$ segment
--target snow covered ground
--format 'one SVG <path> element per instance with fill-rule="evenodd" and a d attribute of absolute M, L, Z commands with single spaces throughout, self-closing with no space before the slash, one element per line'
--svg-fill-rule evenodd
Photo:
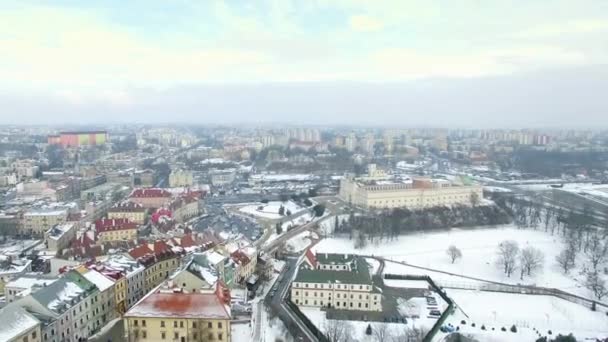
<path fill-rule="evenodd" d="M 384 279 L 383 281 L 386 286 L 401 288 L 427 289 L 429 288 L 429 284 L 427 281 L 413 280 L 388 279 Z"/>
<path fill-rule="evenodd" d="M 317 234 L 313 232 L 307 231 L 298 234 L 287 241 L 286 246 L 287 250 L 295 253 L 302 252 L 312 244 L 313 239 L 317 239 L 319 238 Z"/>
<path fill-rule="evenodd" d="M 415 326 L 420 328 L 420 324 L 416 324 L 419 320 L 409 320 L 407 324 L 401 323 L 387 323 L 377 322 L 355 321 L 337 321 L 348 325 L 347 330 L 346 328 L 348 334 L 353 341 L 364 342 L 372 342 L 376 340 L 373 334 L 370 336 L 365 334 L 366 329 L 370 324 L 373 328 L 379 325 L 386 325 L 390 335 L 393 336 L 397 336 L 402 334 L 409 329 Z M 315 325 L 319 330 L 324 331 L 328 328 L 328 325 L 336 321 L 326 319 L 326 313 L 318 308 L 312 308 L 302 307 L 301 310 Z M 428 328 L 432 326 L 433 322 Z"/>
<path fill-rule="evenodd" d="M 556 188 L 559 190 L 575 193 L 583 195 L 589 195 L 606 199 L 608 199 L 608 184 L 577 183 L 566 183 L 560 188 Z M 525 190 L 549 190 L 553 189 L 550 184 L 527 184 L 525 185 L 519 185 L 518 187 Z"/>
<path fill-rule="evenodd" d="M 481 331 L 481 326 L 485 325 L 489 331 L 494 326 L 498 331 L 502 326 L 508 329 L 515 324 L 519 329 L 526 328 L 531 329 L 535 328 L 545 334 L 550 329 L 555 337 L 559 332 L 564 335 L 571 333 L 579 340 L 587 338 L 608 338 L 608 317 L 602 312 L 593 312 L 583 306 L 550 296 L 516 294 L 447 289 L 447 293 L 464 312 L 468 315 L 469 319 L 463 318 L 469 323 L 476 323 L 476 328 L 470 327 L 466 331 L 476 330 Z M 455 326 L 460 325 L 461 318 L 449 317 L 447 323 L 451 323 Z M 504 340 L 510 341 L 515 334 L 509 331 L 505 333 L 501 331 L 498 336 L 506 335 Z M 519 335 L 519 341 L 528 340 Z"/>
<path fill-rule="evenodd" d="M 399 236 L 398 240 L 385 241 L 369 245 L 362 249 L 354 249 L 354 241 L 347 238 L 326 238 L 312 248 L 318 252 L 328 252 L 339 251 L 343 253 L 351 253 L 382 256 L 392 260 L 403 261 L 413 265 L 420 266 L 483 279 L 514 284 L 523 284 L 547 287 L 558 288 L 568 292 L 592 298 L 590 291 L 581 286 L 576 279 L 581 279 L 580 270 L 574 270 L 568 275 L 563 274 L 556 263 L 555 258 L 562 249 L 563 243 L 559 237 L 539 230 L 525 229 L 518 229 L 512 226 L 505 226 L 494 228 L 462 229 L 455 229 Z M 528 246 L 533 246 L 542 250 L 545 255 L 544 268 L 531 277 L 525 277 L 521 281 L 518 273 L 508 277 L 496 266 L 497 252 L 497 247 L 503 240 L 515 240 L 521 248 Z M 462 251 L 463 257 L 452 264 L 446 253 L 447 247 L 454 245 Z M 436 275 L 444 279 L 449 276 L 438 274 L 434 275 L 427 271 L 421 270 L 413 270 L 415 274 L 427 274 L 435 279 Z M 387 265 L 384 273 L 392 273 L 390 267 L 397 267 Z"/>
<path fill-rule="evenodd" d="M 248 342 L 252 341 L 252 329 L 250 325 L 250 323 L 236 323 L 232 322 L 231 327 L 232 341 L 237 342 Z"/>
<path fill-rule="evenodd" d="M 335 228 L 335 219 L 329 219 L 320 223 L 319 230 L 322 234 L 327 236 L 328 235 L 332 234 Z M 348 214 L 344 214 L 342 215 L 338 215 L 338 220 L 340 224 L 344 221 L 348 220 L 349 215 Z"/>
<path fill-rule="evenodd" d="M 285 212 L 290 211 L 292 215 L 304 209 L 306 209 L 291 201 L 282 202 L 278 201 L 272 201 L 265 204 L 264 203 L 254 204 L 247 205 L 240 208 L 239 211 L 248 214 L 258 217 L 270 219 L 278 219 L 284 216 L 279 215 L 279 210 L 282 205 L 285 209 Z"/>
<path fill-rule="evenodd" d="M 286 231 L 292 228 L 300 226 L 309 222 L 313 219 L 312 213 L 308 212 L 307 212 L 296 218 L 295 219 L 284 222 L 282 225 L 283 230 Z"/>

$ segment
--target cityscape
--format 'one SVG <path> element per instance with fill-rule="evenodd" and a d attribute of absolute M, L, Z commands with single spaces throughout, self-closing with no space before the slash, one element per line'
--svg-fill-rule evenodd
<path fill-rule="evenodd" d="M 605 94 L 608 87 L 608 3 L 601 1 L 477 2 L 405 1 L 124 1 L 24 1 L 0 2 L 0 60 L 0 342 L 545 342 L 608 341 L 608 107 Z"/>

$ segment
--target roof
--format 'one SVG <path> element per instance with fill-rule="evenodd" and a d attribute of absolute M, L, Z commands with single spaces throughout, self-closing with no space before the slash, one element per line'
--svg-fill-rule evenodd
<path fill-rule="evenodd" d="M 17 305 L 8 305 L 0 311 L 0 341 L 8 341 L 17 337 L 35 327 L 40 323 L 35 317 L 22 308 Z"/>
<path fill-rule="evenodd" d="M 120 230 L 128 230 L 137 229 L 138 224 L 132 222 L 125 218 L 119 218 L 117 219 L 102 219 L 95 221 L 95 228 L 98 233 Z"/>
<path fill-rule="evenodd" d="M 308 269 L 304 267 L 300 268 L 294 281 L 295 282 L 324 283 L 364 284 L 372 285 L 372 280 L 370 276 L 368 265 L 364 258 L 360 257 L 356 257 L 353 261 L 353 266 L 351 271 L 323 270 L 315 269 Z"/>
<path fill-rule="evenodd" d="M 95 270 L 88 270 L 87 272 L 83 273 L 83 276 L 97 287 L 102 292 L 110 288 L 114 285 L 114 282 L 109 278 L 99 272 Z"/>
<path fill-rule="evenodd" d="M 145 198 L 166 197 L 172 197 L 172 194 L 168 191 L 163 189 L 149 188 L 141 188 L 133 190 L 133 191 L 130 196 L 130 197 L 135 198 Z"/>
<path fill-rule="evenodd" d="M 67 277 L 63 277 L 32 294 L 33 298 L 38 301 L 41 305 L 46 307 L 50 310 L 57 313 L 61 313 L 67 310 L 67 308 L 72 307 L 76 302 L 80 302 L 82 296 L 83 298 L 86 291 L 80 286 L 78 284 Z"/>
<path fill-rule="evenodd" d="M 5 285 L 5 287 L 25 289 L 30 289 L 36 286 L 41 286 L 39 287 L 47 286 L 56 281 L 58 278 L 53 278 L 36 275 L 24 275 L 12 280 Z"/>
<path fill-rule="evenodd" d="M 229 309 L 221 301 L 215 293 L 170 293 L 154 292 L 145 297 L 128 311 L 124 317 L 157 317 L 180 318 L 226 319 L 231 319 Z"/>
<path fill-rule="evenodd" d="M 316 260 L 317 260 L 319 264 L 345 264 L 349 263 L 354 260 L 354 256 L 352 255 L 346 254 L 324 253 L 317 253 L 316 256 Z"/>

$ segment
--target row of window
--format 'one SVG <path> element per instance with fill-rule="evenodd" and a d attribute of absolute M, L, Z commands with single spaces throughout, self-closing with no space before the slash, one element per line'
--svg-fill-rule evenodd
<path fill-rule="evenodd" d="M 369 307 L 369 303 L 364 303 L 364 305 L 361 304 L 363 303 L 358 303 L 357 308 L 364 308 L 368 309 Z M 324 306 L 324 302 L 323 301 L 317 302 L 317 300 L 314 300 L 312 305 L 317 305 Z M 336 307 L 341 307 L 341 303 L 338 301 L 336 302 L 335 303 Z M 310 303 L 309 302 L 306 298 L 304 301 L 304 305 L 308 305 Z M 350 308 L 354 308 L 354 303 L 350 301 Z M 299 304 L 299 300 L 295 298 L 295 304 L 297 305 Z M 343 302 L 343 307 L 346 308 L 347 306 L 347 302 Z M 326 305 L 330 306 L 332 302 L 330 302 Z M 376 306 L 378 302 L 374 302 L 374 306 Z"/>
<path fill-rule="evenodd" d="M 147 332 L 144 330 L 141 331 L 141 335 L 140 336 L 140 332 L 136 330 L 133 333 L 134 338 L 137 339 L 141 338 L 142 339 L 146 339 L 147 337 Z M 175 332 L 173 338 L 175 340 L 181 341 L 185 341 L 188 340 L 185 336 L 181 336 L 181 338 L 179 332 Z M 208 335 L 208 340 L 214 340 L 216 334 L 210 333 Z M 218 333 L 217 336 L 217 340 L 221 341 L 222 339 L 223 341 L 223 333 Z M 168 337 L 167 336 L 166 332 L 161 332 L 161 339 L 164 340 Z M 198 333 L 194 332 L 192 334 L 193 341 L 194 340 L 198 339 Z M 23 341 L 26 342 L 28 341 Z"/>
<path fill-rule="evenodd" d="M 359 290 L 370 290 L 370 286 L 368 285 L 350 285 L 350 290 L 354 290 L 358 287 Z M 332 289 L 333 287 L 334 289 L 333 284 L 314 284 L 314 288 L 316 289 L 321 288 L 321 289 L 326 288 Z M 337 284 L 335 286 L 336 289 L 342 289 L 347 290 L 349 289 L 349 285 L 345 285 Z M 302 287 L 302 283 L 294 283 L 294 287 Z M 303 283 L 303 287 L 305 288 L 309 288 L 309 283 Z"/>
<path fill-rule="evenodd" d="M 324 297 L 324 293 L 323 292 L 319 292 L 319 297 L 323 298 Z M 306 290 L 304 293 L 305 298 L 309 296 L 309 294 Z M 359 293 L 358 297 L 360 300 L 363 299 L 363 295 Z M 336 298 L 340 298 L 340 293 L 336 293 Z M 350 299 L 354 299 L 354 295 L 352 294 L 350 294 Z M 316 297 L 317 297 L 317 292 L 313 292 L 313 296 Z M 299 295 L 299 291 L 295 291 L 295 295 L 297 296 Z M 369 295 L 365 294 L 365 299 L 369 299 Z M 347 298 L 347 297 L 346 293 L 343 298 Z M 374 299 L 377 299 L 377 296 L 374 296 Z"/>
<path fill-rule="evenodd" d="M 184 321 L 173 321 L 173 327 L 176 328 L 179 326 L 180 328 L 184 328 Z M 134 327 L 138 327 L 140 322 L 136 319 L 133 320 L 133 325 Z M 220 330 L 223 326 L 222 322 L 218 322 L 216 327 Z M 213 322 L 207 322 L 207 327 L 209 328 L 213 328 Z M 160 320 L 160 327 L 166 327 L 165 322 L 163 319 L 161 322 Z M 141 325 L 142 327 L 146 327 L 146 320 L 141 320 Z M 197 328 L 197 322 L 193 320 L 192 324 L 192 328 Z"/>

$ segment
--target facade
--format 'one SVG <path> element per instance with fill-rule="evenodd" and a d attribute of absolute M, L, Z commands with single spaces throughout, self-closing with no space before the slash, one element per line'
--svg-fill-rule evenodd
<path fill-rule="evenodd" d="M 108 133 L 105 131 L 81 131 L 77 132 L 61 132 L 57 135 L 48 135 L 48 144 L 53 145 L 60 145 L 63 147 L 74 147 L 87 146 L 104 145 L 108 140 Z"/>
<path fill-rule="evenodd" d="M 68 222 L 56 225 L 50 229 L 45 233 L 45 242 L 48 249 L 52 251 L 58 251 L 68 247 L 70 243 L 76 236 L 77 230 L 77 226 L 75 222 Z"/>
<path fill-rule="evenodd" d="M 172 216 L 177 222 L 182 223 L 196 216 L 200 215 L 199 199 L 196 194 L 184 194 L 175 199 L 170 205 L 169 208 L 172 213 Z"/>
<path fill-rule="evenodd" d="M 127 219 L 102 219 L 95 222 L 95 227 L 97 234 L 99 240 L 103 242 L 114 241 L 133 240 L 137 238 L 137 232 L 138 226 L 136 223 L 132 222 Z"/>
<path fill-rule="evenodd" d="M 45 233 L 54 226 L 63 224 L 67 221 L 68 213 L 67 209 L 31 209 L 23 214 L 22 233 L 27 234 L 31 234 L 39 236 L 44 236 Z"/>
<path fill-rule="evenodd" d="M 173 285 L 180 288 L 183 292 L 201 292 L 201 290 L 206 290 L 214 288 L 219 278 L 218 272 L 210 262 L 205 253 L 195 253 L 182 270 L 174 274 L 171 278 Z"/>
<path fill-rule="evenodd" d="M 140 205 L 145 208 L 150 209 L 156 209 L 167 205 L 171 202 L 172 198 L 172 194 L 168 191 L 163 189 L 153 188 L 140 188 L 134 190 L 129 197 L 129 201 Z"/>
<path fill-rule="evenodd" d="M 107 215 L 109 219 L 126 219 L 139 225 L 144 225 L 146 221 L 147 209 L 139 204 L 131 202 L 125 202 L 117 204 L 108 210 Z"/>
<path fill-rule="evenodd" d="M 8 305 L 0 310 L 0 341 L 11 342 L 41 342 L 41 326 L 40 322 L 36 317 L 17 305 Z"/>
<path fill-rule="evenodd" d="M 340 310 L 373 311 L 382 311 L 382 292 L 373 284 L 368 264 L 363 257 L 344 254 L 314 254 L 308 249 L 305 258 L 306 262 L 302 264 L 291 286 L 291 299 L 296 305 L 308 307 L 325 307 Z"/>
<path fill-rule="evenodd" d="M 21 276 L 26 273 L 31 272 L 32 268 L 31 267 L 32 261 L 27 259 L 16 258 L 12 256 L 7 256 L 0 264 L 0 292 L 4 292 L 5 284 Z"/>
<path fill-rule="evenodd" d="M 236 250 L 231 254 L 231 259 L 235 265 L 235 271 L 234 278 L 237 283 L 243 283 L 247 281 L 254 273 L 256 269 L 258 256 L 257 250 L 253 247 L 247 247 Z"/>
<path fill-rule="evenodd" d="M 236 170 L 213 170 L 209 172 L 209 175 L 212 186 L 223 186 L 228 185 L 234 182 L 236 175 Z"/>
<path fill-rule="evenodd" d="M 128 341 L 173 341 L 184 342 L 221 341 L 231 342 L 231 326 L 230 297 L 218 286 L 217 290 L 206 293 L 187 293 L 176 291 L 172 289 L 157 291 L 148 295 L 127 312 L 124 316 L 125 328 Z"/>
<path fill-rule="evenodd" d="M 96 331 L 107 324 L 110 321 L 119 316 L 119 309 L 116 304 L 115 285 L 115 281 L 112 279 L 94 269 L 88 269 L 81 265 L 77 270 L 80 275 L 94 285 L 98 291 L 93 308 L 91 321 L 89 321 L 89 329 L 91 332 Z M 77 277 L 75 273 L 72 278 L 81 284 L 82 278 Z"/>
<path fill-rule="evenodd" d="M 158 241 L 148 244 L 143 244 L 129 251 L 129 255 L 145 267 L 144 274 L 144 292 L 147 293 L 159 285 L 171 275 L 180 265 L 180 255 L 175 253 L 164 241 Z"/>
<path fill-rule="evenodd" d="M 145 268 L 140 264 L 129 256 L 125 255 L 113 255 L 99 262 L 100 264 L 109 269 L 120 271 L 125 276 L 126 282 L 126 295 L 125 308 L 129 308 L 138 301 L 145 295 L 145 276 L 144 272 Z"/>
<path fill-rule="evenodd" d="M 426 178 L 416 179 L 399 179 L 385 175 L 382 171 L 375 169 L 375 165 L 370 165 L 368 176 L 356 178 L 351 176 L 344 177 L 340 182 L 340 188 L 339 195 L 341 199 L 354 205 L 365 208 L 403 208 L 416 209 L 439 206 L 454 205 L 471 205 L 472 196 L 476 196 L 478 200 L 483 198 L 483 187 L 476 185 L 456 185 L 449 181 L 442 179 L 430 179 Z"/>
<path fill-rule="evenodd" d="M 186 170 L 173 170 L 169 176 L 169 187 L 191 187 L 193 184 L 193 175 L 192 171 Z"/>

